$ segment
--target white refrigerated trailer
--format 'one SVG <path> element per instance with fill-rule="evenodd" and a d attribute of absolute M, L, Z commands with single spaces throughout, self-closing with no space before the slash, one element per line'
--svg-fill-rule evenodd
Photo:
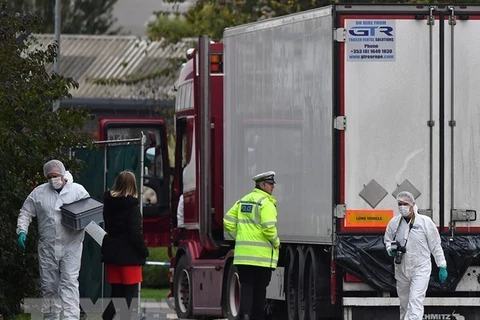
<path fill-rule="evenodd" d="M 410 191 L 416 198 L 420 214 L 429 215 L 438 226 L 448 265 L 449 276 L 446 285 L 440 286 L 434 266 L 425 304 L 425 319 L 479 319 L 480 265 L 476 255 L 480 252 L 480 222 L 475 215 L 480 203 L 480 65 L 480 6 L 411 4 L 407 5 L 335 5 L 227 29 L 224 33 L 224 79 L 223 92 L 224 212 L 251 187 L 251 175 L 266 170 L 275 170 L 279 236 L 282 242 L 282 258 L 270 284 L 268 298 L 285 302 L 288 320 L 339 317 L 346 319 L 399 319 L 392 260 L 383 248 L 383 234 L 387 223 L 396 212 L 395 196 L 402 190 Z"/>

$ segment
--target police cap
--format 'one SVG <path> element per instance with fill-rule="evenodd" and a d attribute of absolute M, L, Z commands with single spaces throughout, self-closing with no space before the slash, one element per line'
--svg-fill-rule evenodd
<path fill-rule="evenodd" d="M 276 183 L 274 179 L 275 173 L 274 171 L 268 171 L 256 175 L 252 178 L 256 183 L 264 181 L 270 183 L 274 184 Z"/>

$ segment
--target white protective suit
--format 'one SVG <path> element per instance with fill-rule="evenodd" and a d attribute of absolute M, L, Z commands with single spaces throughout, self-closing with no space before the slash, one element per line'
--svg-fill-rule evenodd
<path fill-rule="evenodd" d="M 387 251 L 391 248 L 391 243 L 398 240 L 403 247 L 407 239 L 406 252 L 403 256 L 401 264 L 395 264 L 395 275 L 397 291 L 400 302 L 400 320 L 422 320 L 424 311 L 423 303 L 428 286 L 432 269 L 431 262 L 431 254 L 432 254 L 438 267 L 442 267 L 446 266 L 446 262 L 441 244 L 441 240 L 436 225 L 428 216 L 420 215 L 415 204 L 414 209 L 414 222 L 411 228 L 404 218 L 399 214 L 393 217 L 388 223 L 384 239 Z"/>
<path fill-rule="evenodd" d="M 40 271 L 41 289 L 43 297 L 42 313 L 44 314 L 44 319 L 60 319 L 60 312 L 63 304 L 64 314 L 63 319 L 80 319 L 78 279 L 81 262 L 84 234 L 84 230 L 75 230 L 61 224 L 62 217 L 60 207 L 64 204 L 71 203 L 90 196 L 82 185 L 73 182 L 73 176 L 66 170 L 64 177 L 67 181 L 59 193 L 46 183 L 35 188 L 29 195 L 22 206 L 17 222 L 17 235 L 21 232 L 28 233 L 28 229 L 33 217 L 37 217 L 39 234 L 38 255 Z"/>

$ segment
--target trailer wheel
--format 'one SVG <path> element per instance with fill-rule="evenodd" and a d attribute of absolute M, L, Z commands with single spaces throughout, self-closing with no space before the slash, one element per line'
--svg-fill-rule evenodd
<path fill-rule="evenodd" d="M 329 319 L 333 317 L 334 315 L 333 309 L 330 303 L 330 271 L 328 266 L 325 261 L 328 261 L 328 257 L 322 255 L 322 253 L 312 247 L 308 247 L 305 269 L 305 297 L 307 304 L 307 320 Z"/>
<path fill-rule="evenodd" d="M 320 318 L 319 311 L 319 303 L 317 299 L 318 289 L 317 278 L 319 277 L 318 273 L 319 273 L 315 255 L 311 256 L 313 252 L 309 252 L 307 257 L 305 277 L 305 292 L 308 309 L 307 314 L 309 320 L 316 320 Z"/>
<path fill-rule="evenodd" d="M 187 258 L 184 254 L 179 260 L 175 270 L 174 283 L 175 307 L 178 318 L 191 318 L 192 314 L 193 303 L 192 299 L 193 295 L 192 290 L 192 277 L 191 272 L 188 268 L 188 262 Z"/>
<path fill-rule="evenodd" d="M 292 247 L 288 246 L 286 251 L 285 272 L 284 287 L 285 285 L 285 299 L 287 311 L 288 320 L 298 320 L 298 315 L 297 292 L 297 283 L 298 277 L 294 267 L 294 255 Z"/>
<path fill-rule="evenodd" d="M 305 253 L 303 247 L 299 246 L 296 251 L 294 263 L 294 267 L 295 273 L 297 277 L 297 300 L 298 320 L 306 320 L 307 306 L 305 290 L 306 289 L 305 282 Z"/>
<path fill-rule="evenodd" d="M 238 271 L 236 266 L 232 264 L 229 268 L 228 273 L 227 280 L 224 285 L 224 301 L 225 311 L 224 313 L 228 320 L 239 320 L 240 296 L 240 283 L 239 278 Z"/>

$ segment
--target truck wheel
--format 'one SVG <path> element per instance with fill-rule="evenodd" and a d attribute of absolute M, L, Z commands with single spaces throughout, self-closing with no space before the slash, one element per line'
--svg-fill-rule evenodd
<path fill-rule="evenodd" d="M 177 265 L 175 269 L 174 284 L 175 306 L 176 311 L 178 318 L 185 319 L 191 318 L 192 314 L 193 303 L 192 298 L 193 297 L 192 290 L 192 277 L 191 272 L 188 268 L 188 262 L 187 258 L 184 254 L 179 260 Z"/>
<path fill-rule="evenodd" d="M 225 311 L 224 313 L 228 320 L 239 320 L 240 296 L 240 284 L 237 267 L 232 264 L 229 268 L 227 279 L 224 285 L 224 301 Z"/>
<path fill-rule="evenodd" d="M 328 319 L 333 318 L 333 310 L 330 301 L 330 271 L 327 262 L 329 257 L 324 255 L 313 247 L 309 247 L 307 251 L 307 255 L 305 269 L 305 299 L 307 303 L 307 319 L 309 320 Z"/>
<path fill-rule="evenodd" d="M 287 310 L 287 314 L 288 320 L 298 320 L 298 315 L 297 292 L 297 284 L 298 276 L 294 268 L 294 255 L 293 250 L 291 246 L 289 246 L 286 251 L 285 272 L 284 278 L 285 294 L 285 301 Z"/>
<path fill-rule="evenodd" d="M 320 314 L 319 302 L 317 299 L 318 292 L 318 288 L 317 279 L 319 276 L 318 268 L 316 258 L 313 253 L 313 251 L 309 251 L 307 255 L 306 267 L 305 274 L 305 293 L 307 304 L 308 311 L 307 312 L 309 320 L 316 320 L 320 318 Z"/>
<path fill-rule="evenodd" d="M 305 253 L 302 247 L 298 246 L 296 251 L 294 263 L 294 267 L 295 273 L 297 277 L 297 302 L 298 320 L 306 320 L 306 315 L 307 305 L 305 297 L 305 272 L 304 274 L 305 266 Z"/>

